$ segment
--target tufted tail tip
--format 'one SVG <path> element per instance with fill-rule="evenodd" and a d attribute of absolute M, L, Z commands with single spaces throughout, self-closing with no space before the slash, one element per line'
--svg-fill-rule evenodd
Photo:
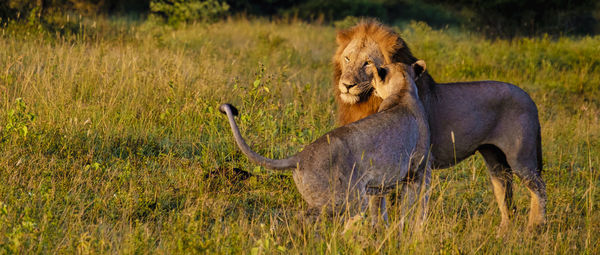
<path fill-rule="evenodd" d="M 226 104 L 221 104 L 219 107 L 219 111 L 224 114 L 226 114 L 226 109 L 230 109 L 230 110 L 234 116 L 237 116 L 238 114 L 238 110 L 232 105 L 228 103 L 224 103 Z"/>

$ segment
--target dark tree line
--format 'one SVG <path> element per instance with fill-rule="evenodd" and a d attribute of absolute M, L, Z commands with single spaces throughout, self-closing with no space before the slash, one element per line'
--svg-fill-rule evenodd
<path fill-rule="evenodd" d="M 80 13 L 84 15 L 101 13 L 108 14 L 136 13 L 143 16 L 153 13 L 167 19 L 174 18 L 175 21 L 187 21 L 191 19 L 209 20 L 203 18 L 203 15 L 212 15 L 211 20 L 218 16 L 242 14 L 249 16 L 256 16 L 282 18 L 297 18 L 307 20 L 319 20 L 330 22 L 343 19 L 348 16 L 365 16 L 376 17 L 387 23 L 394 23 L 412 20 L 422 20 L 435 27 L 441 27 L 449 24 L 461 26 L 493 36 L 510 37 L 518 35 L 538 35 L 542 33 L 559 34 L 595 34 L 600 32 L 600 1 L 594 0 L 456 0 L 452 1 L 436 0 L 335 0 L 328 1 L 315 0 L 1 0 L 0 5 L 0 16 L 3 20 L 20 18 L 33 15 L 42 17 L 48 13 L 70 11 Z"/>
<path fill-rule="evenodd" d="M 81 14 L 104 13 L 129 12 L 144 13 L 149 11 L 150 0 L 2 0 L 0 3 L 0 17 L 4 19 L 10 18 L 15 19 L 28 15 L 32 12 L 40 16 L 50 12 L 56 12 L 67 11 L 80 12 Z"/>
<path fill-rule="evenodd" d="M 445 4 L 446 1 L 436 0 L 426 0 L 429 2 L 443 4 L 452 10 L 461 12 L 466 22 L 472 27 L 487 34 L 491 34 L 504 37 L 516 35 L 536 35 L 541 33 L 560 34 L 594 34 L 600 32 L 600 1 L 594 0 L 454 0 L 452 5 Z"/>

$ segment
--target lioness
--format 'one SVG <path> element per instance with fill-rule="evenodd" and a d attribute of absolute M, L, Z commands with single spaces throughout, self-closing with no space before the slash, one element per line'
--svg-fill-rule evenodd
<path fill-rule="evenodd" d="M 501 212 L 501 229 L 509 225 L 509 216 L 512 205 L 512 174 L 519 176 L 530 191 L 532 199 L 528 226 L 531 227 L 545 223 L 545 212 L 546 196 L 545 184 L 541 178 L 542 162 L 540 127 L 536 105 L 526 92 L 514 85 L 502 82 L 488 81 L 437 84 L 425 70 L 416 79 L 419 95 L 427 114 L 430 127 L 433 163 L 433 168 L 448 168 L 479 151 L 484 158 L 490 174 L 494 193 Z M 374 21 L 365 21 L 349 29 L 339 31 L 336 38 L 338 48 L 333 59 L 334 71 L 334 90 L 339 113 L 338 124 L 343 126 L 378 112 L 382 100 L 373 94 L 372 76 L 368 70 L 368 59 L 379 65 L 397 62 L 411 64 L 417 61 L 406 44 L 398 34 Z"/>
<path fill-rule="evenodd" d="M 401 181 L 409 182 L 406 189 L 410 192 L 419 192 L 422 185 L 428 185 L 430 173 L 428 157 L 429 143 L 429 130 L 423 106 L 418 98 L 416 86 L 412 78 L 416 76 L 412 67 L 404 65 L 398 65 L 388 68 L 385 82 L 378 80 L 381 85 L 385 108 L 378 113 L 363 119 L 335 129 L 322 136 L 295 155 L 285 159 L 269 159 L 255 153 L 246 143 L 240 133 L 234 118 L 238 111 L 229 104 L 222 104 L 218 109 L 227 115 L 236 142 L 241 151 L 253 162 L 271 169 L 293 169 L 293 179 L 301 195 L 311 208 L 321 208 L 326 207 L 329 212 L 344 208 L 344 205 L 362 210 L 366 209 L 369 201 L 376 203 L 372 208 L 380 209 L 385 215 L 385 199 L 380 198 Z M 416 70 L 425 70 L 418 62 L 414 66 Z M 403 89 L 391 90 L 392 84 Z M 416 201 L 411 198 L 411 204 Z"/>

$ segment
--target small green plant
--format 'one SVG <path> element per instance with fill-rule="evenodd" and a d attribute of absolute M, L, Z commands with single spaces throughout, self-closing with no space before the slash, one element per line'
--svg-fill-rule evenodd
<path fill-rule="evenodd" d="M 251 247 L 250 254 L 255 255 L 269 253 L 284 253 L 288 250 L 283 246 L 278 244 L 276 239 L 274 238 L 274 234 L 272 228 L 267 232 L 265 224 L 260 223 L 260 227 L 262 232 L 262 237 L 254 243 L 254 247 Z"/>
<path fill-rule="evenodd" d="M 243 99 L 244 101 L 244 107 L 247 107 L 251 109 L 263 109 L 268 106 L 269 103 L 273 103 L 273 95 L 268 87 L 272 85 L 271 77 L 265 76 L 266 69 L 265 65 L 261 63 L 258 68 L 255 74 L 255 79 L 250 86 L 239 87 L 236 83 L 234 86 L 234 90 L 240 90 L 247 96 Z"/>
<path fill-rule="evenodd" d="M 21 139 L 26 140 L 28 136 L 31 125 L 35 119 L 35 115 L 28 111 L 26 104 L 22 98 L 17 98 L 12 109 L 8 111 L 6 118 L 6 123 L 4 127 L 0 132 L 0 142 L 3 142 L 13 136 L 16 136 L 17 139 Z"/>

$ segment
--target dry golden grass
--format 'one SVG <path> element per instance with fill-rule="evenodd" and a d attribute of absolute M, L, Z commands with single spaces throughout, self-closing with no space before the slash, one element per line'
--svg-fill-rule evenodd
<path fill-rule="evenodd" d="M 289 155 L 333 128 L 334 112 L 330 60 L 335 48 L 335 28 L 301 23 L 271 23 L 262 21 L 232 20 L 209 25 L 197 24 L 175 29 L 154 24 L 119 20 L 77 20 L 73 30 L 41 31 L 34 27 L 11 25 L 0 29 L 0 231 L 0 253 L 373 253 L 526 253 L 600 253 L 599 173 L 600 159 L 600 37 L 523 39 L 490 41 L 476 35 L 447 30 L 439 31 L 417 23 L 400 30 L 416 55 L 427 61 L 430 73 L 440 82 L 492 79 L 516 83 L 530 93 L 540 107 L 545 169 L 543 176 L 548 188 L 547 225 L 536 234 L 525 231 L 530 196 L 518 180 L 515 184 L 516 217 L 506 235 L 497 236 L 500 216 L 492 194 L 490 180 L 479 154 L 452 168 L 434 171 L 428 222 L 422 234 L 395 229 L 397 205 L 391 207 L 391 226 L 374 230 L 365 226 L 344 237 L 341 220 L 322 217 L 314 221 L 301 217 L 304 205 L 289 175 L 264 170 L 250 163 L 235 147 L 225 119 L 216 109 L 221 102 L 233 102 L 241 111 L 239 123 L 249 143 L 260 153 L 274 158 Z M 234 167 L 252 172 L 254 176 L 244 180 L 232 175 Z"/>

